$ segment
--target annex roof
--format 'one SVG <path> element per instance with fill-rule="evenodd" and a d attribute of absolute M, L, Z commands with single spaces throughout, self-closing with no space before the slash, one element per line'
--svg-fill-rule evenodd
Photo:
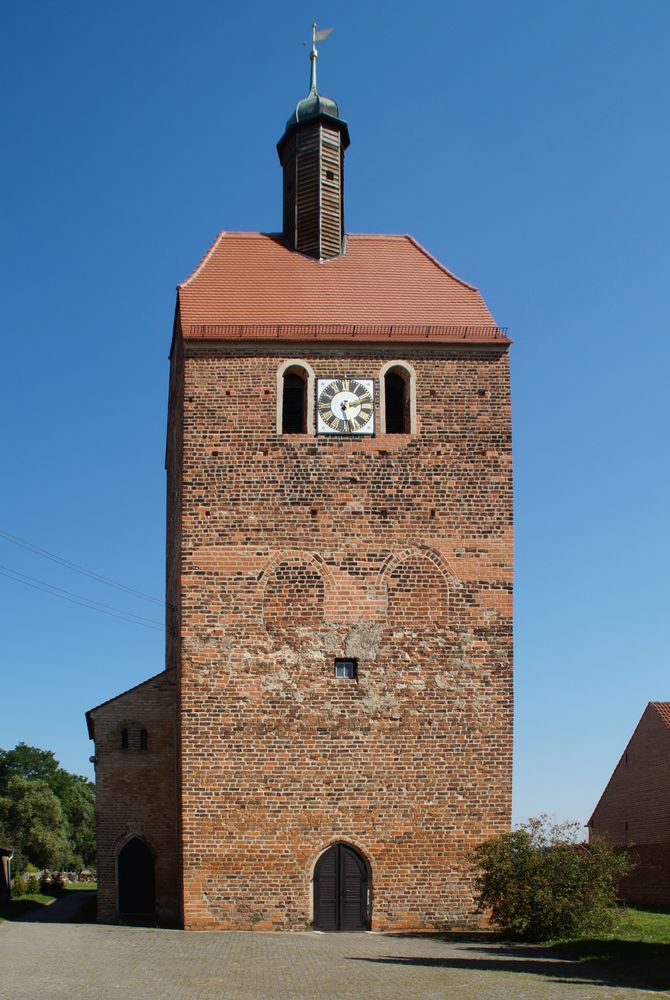
<path fill-rule="evenodd" d="M 633 743 L 640 728 L 643 724 L 645 718 L 653 708 L 660 717 L 662 722 L 670 728 L 670 702 L 665 701 L 661 702 L 649 702 L 646 707 L 639 721 L 633 734 L 627 744 L 625 752 Z M 611 785 L 616 773 L 616 767 L 587 824 L 591 825 L 601 803 L 604 799 Z"/>
<path fill-rule="evenodd" d="M 354 234 L 347 236 L 347 253 L 322 263 L 291 250 L 280 234 L 221 232 L 194 272 L 177 288 L 182 335 L 188 340 L 233 339 L 302 339 L 313 336 L 322 339 L 358 338 L 368 340 L 405 339 L 509 343 L 504 331 L 496 325 L 479 291 L 450 272 L 410 236 Z"/>
<path fill-rule="evenodd" d="M 86 713 L 86 717 L 88 733 L 90 739 L 95 739 L 94 730 L 94 714 L 108 706 L 145 686 L 149 686 L 158 680 L 169 678 L 169 671 L 163 670 L 158 673 L 90 709 Z"/>

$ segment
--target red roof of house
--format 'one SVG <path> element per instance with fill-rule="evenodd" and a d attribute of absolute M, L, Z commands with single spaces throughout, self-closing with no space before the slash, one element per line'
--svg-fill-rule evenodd
<path fill-rule="evenodd" d="M 348 235 L 345 255 L 322 262 L 292 251 L 280 234 L 223 232 L 219 235 L 197 268 L 178 288 L 181 328 L 186 339 L 218 339 L 261 338 L 302 339 L 313 336 L 323 339 L 359 338 L 368 340 L 407 339 L 509 343 L 504 331 L 498 328 L 478 290 L 452 274 L 409 235 Z"/>
<path fill-rule="evenodd" d="M 670 727 L 670 702 L 651 702 L 650 704 L 655 708 L 662 719 Z"/>

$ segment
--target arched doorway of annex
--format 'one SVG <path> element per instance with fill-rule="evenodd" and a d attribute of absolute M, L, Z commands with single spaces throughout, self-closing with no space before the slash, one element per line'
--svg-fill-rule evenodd
<path fill-rule="evenodd" d="M 117 853 L 116 867 L 117 879 L 117 911 L 119 916 L 130 916 L 138 918 L 155 916 L 155 855 L 146 841 L 138 835 L 131 835 L 125 839 Z"/>
<path fill-rule="evenodd" d="M 338 839 L 327 846 L 318 856 L 313 867 L 311 901 L 312 926 L 314 930 L 334 932 L 368 931 L 371 924 L 372 879 L 372 868 L 365 854 L 353 842 Z"/>

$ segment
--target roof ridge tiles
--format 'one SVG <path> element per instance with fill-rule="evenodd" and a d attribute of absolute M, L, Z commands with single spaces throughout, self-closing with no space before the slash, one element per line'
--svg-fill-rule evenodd
<path fill-rule="evenodd" d="M 407 233 L 406 238 L 436 266 L 442 271 L 458 282 L 467 289 L 477 292 L 480 290 L 477 287 L 467 282 L 451 271 L 427 250 L 413 237 Z"/>
<path fill-rule="evenodd" d="M 373 239 L 377 240 L 381 239 L 396 240 L 405 240 L 409 238 L 407 234 L 387 233 L 371 233 L 368 232 L 364 233 L 348 233 L 347 235 L 350 237 L 366 239 Z"/>
<path fill-rule="evenodd" d="M 467 289 L 479 293 L 478 287 L 466 281 L 445 266 L 433 255 L 414 237 L 410 234 L 366 233 L 348 233 L 346 238 L 398 241 L 406 240 L 413 246 L 441 271 Z M 224 237 L 251 237 L 282 238 L 283 234 L 276 232 L 244 231 L 236 231 L 222 230 L 217 235 L 208 249 L 196 267 L 185 280 L 179 283 L 177 288 L 186 288 L 193 282 L 204 269 Z M 345 255 L 341 255 L 333 260 L 337 260 Z"/>
<path fill-rule="evenodd" d="M 213 255 L 222 239 L 226 235 L 226 231 L 222 230 L 218 234 L 205 254 L 196 267 L 186 279 L 177 286 L 178 289 L 187 287 L 198 275 L 204 268 L 209 260 Z"/>

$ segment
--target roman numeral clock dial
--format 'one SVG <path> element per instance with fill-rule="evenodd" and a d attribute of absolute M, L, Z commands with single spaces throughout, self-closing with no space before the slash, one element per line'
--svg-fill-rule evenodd
<path fill-rule="evenodd" d="M 333 379 L 321 379 L 317 380 L 317 434 L 366 434 L 370 435 L 374 433 L 374 382 L 370 379 L 337 378 Z"/>

